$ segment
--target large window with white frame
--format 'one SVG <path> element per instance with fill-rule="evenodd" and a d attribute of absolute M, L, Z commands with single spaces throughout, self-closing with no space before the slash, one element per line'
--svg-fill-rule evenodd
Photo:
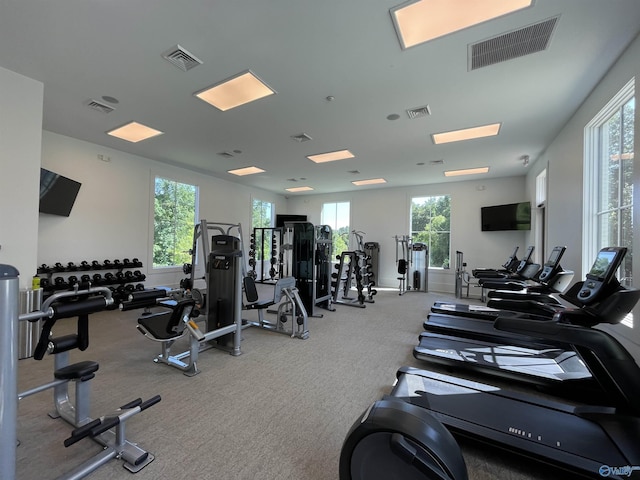
<path fill-rule="evenodd" d="M 450 214 L 451 208 L 449 195 L 415 197 L 411 198 L 411 237 L 413 242 L 425 243 L 428 247 L 430 268 L 449 268 L 450 262 Z"/>
<path fill-rule="evenodd" d="M 587 271 L 599 249 L 608 246 L 623 246 L 628 248 L 628 252 L 618 274 L 619 281 L 629 287 L 633 282 L 632 259 L 633 231 L 633 179 L 635 96 L 635 79 L 632 79 L 596 116 L 585 128 L 584 199 L 583 226 L 583 271 Z M 629 326 L 634 325 L 630 316 L 624 323 Z"/>
<path fill-rule="evenodd" d="M 195 223 L 197 222 L 198 186 L 179 182 L 175 180 L 156 176 L 154 182 L 154 220 L 153 243 L 153 268 L 182 267 L 184 263 L 191 263 L 190 249 L 192 248 Z"/>
<path fill-rule="evenodd" d="M 338 202 L 324 203 L 322 207 L 321 216 L 321 224 L 330 226 L 332 229 L 333 251 L 334 257 L 341 255 L 342 251 L 349 251 L 350 223 L 350 202 Z"/>

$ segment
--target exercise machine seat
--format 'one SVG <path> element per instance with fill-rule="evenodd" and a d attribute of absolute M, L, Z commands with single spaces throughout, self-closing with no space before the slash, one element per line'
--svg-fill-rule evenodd
<path fill-rule="evenodd" d="M 67 380 L 82 379 L 93 375 L 99 368 L 99 364 L 94 361 L 81 361 L 58 369 L 54 371 L 54 377 L 59 380 Z"/>
<path fill-rule="evenodd" d="M 158 340 L 171 340 L 181 336 L 184 330 L 184 325 L 181 320 L 186 312 L 190 315 L 195 306 L 195 301 L 192 299 L 186 299 L 178 302 L 172 309 L 165 312 L 160 312 L 144 316 L 138 319 L 138 323 L 153 337 Z"/>
<path fill-rule="evenodd" d="M 255 281 L 252 277 L 247 276 L 243 278 L 243 282 L 245 297 L 248 303 L 243 307 L 247 310 L 264 309 L 277 304 L 281 302 L 283 289 L 290 289 L 295 288 L 295 283 L 296 281 L 294 277 L 284 277 L 279 279 L 276 283 L 274 289 L 274 298 L 260 301 Z"/>

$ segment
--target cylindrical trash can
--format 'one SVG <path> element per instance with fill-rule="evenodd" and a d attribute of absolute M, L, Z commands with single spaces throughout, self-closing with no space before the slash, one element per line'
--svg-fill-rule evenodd
<path fill-rule="evenodd" d="M 42 325 L 42 320 L 40 319 L 34 322 L 23 321 L 19 322 L 18 335 L 18 359 L 22 359 L 32 357 L 34 349 L 39 339 Z M 20 295 L 19 314 L 30 313 L 41 308 L 43 293 L 43 289 L 31 290 L 33 289 L 20 290 Z"/>

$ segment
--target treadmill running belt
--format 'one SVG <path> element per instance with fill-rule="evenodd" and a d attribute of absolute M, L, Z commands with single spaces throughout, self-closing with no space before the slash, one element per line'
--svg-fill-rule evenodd
<path fill-rule="evenodd" d="M 420 334 L 420 344 L 414 348 L 414 357 L 420 360 L 443 365 L 475 370 L 525 381 L 541 382 L 591 379 L 591 374 L 575 351 L 561 349 L 550 346 L 545 348 L 507 343 L 498 343 L 476 339 L 465 338 L 428 332 Z"/>

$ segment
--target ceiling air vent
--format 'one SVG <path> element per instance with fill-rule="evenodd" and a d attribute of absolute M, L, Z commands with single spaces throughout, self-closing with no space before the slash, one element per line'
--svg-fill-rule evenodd
<path fill-rule="evenodd" d="M 437 160 L 433 160 L 429 162 L 432 165 L 441 165 L 445 162 L 441 159 Z"/>
<path fill-rule="evenodd" d="M 546 50 L 556 25 L 559 17 L 554 17 L 533 25 L 509 32 L 469 46 L 469 70 L 474 70 L 541 51 Z"/>
<path fill-rule="evenodd" d="M 109 113 L 115 110 L 114 108 L 110 106 L 100 102 L 94 99 L 90 99 L 85 102 L 85 105 L 94 110 L 98 111 L 102 113 Z"/>
<path fill-rule="evenodd" d="M 162 54 L 162 57 L 185 72 L 203 63 L 203 62 L 179 45 L 176 45 Z"/>
<path fill-rule="evenodd" d="M 429 105 L 426 105 L 426 106 L 409 109 L 408 108 L 407 113 L 410 119 L 414 119 L 431 115 L 431 111 Z"/>
<path fill-rule="evenodd" d="M 222 151 L 224 152 L 219 152 L 218 155 L 223 157 L 226 158 L 233 158 L 234 156 L 233 154 L 227 151 Z"/>
<path fill-rule="evenodd" d="M 291 136 L 291 138 L 300 143 L 312 140 L 312 137 L 311 137 L 305 133 L 301 133 L 301 134 Z"/>

